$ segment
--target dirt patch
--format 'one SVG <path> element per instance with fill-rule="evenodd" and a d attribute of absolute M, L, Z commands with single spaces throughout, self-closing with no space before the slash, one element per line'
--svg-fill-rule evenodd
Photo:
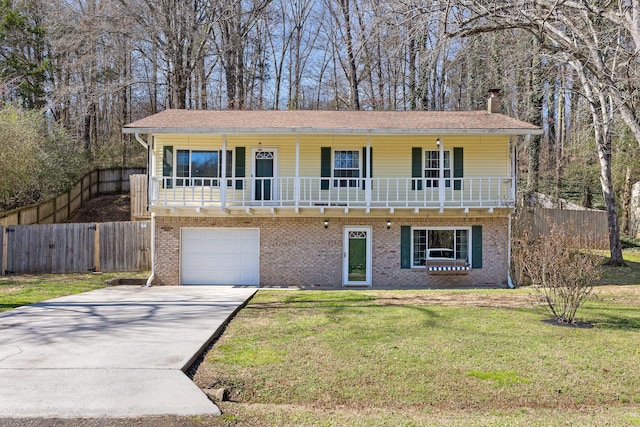
<path fill-rule="evenodd" d="M 589 322 L 576 321 L 572 323 L 563 322 L 557 319 L 552 318 L 550 319 L 545 319 L 541 322 L 548 324 L 555 326 L 563 327 L 574 328 L 588 329 L 593 327 L 593 324 Z"/>
<path fill-rule="evenodd" d="M 147 417 L 120 419 L 108 418 L 71 418 L 67 419 L 53 418 L 12 418 L 0 419 L 0 424 L 5 427 L 74 427 L 78 426 L 91 427 L 128 427 L 132 426 L 143 427 L 200 427 L 204 425 L 225 425 L 213 416 L 196 416 L 192 417 L 170 416 L 159 416 L 157 417 Z"/>
<path fill-rule="evenodd" d="M 424 293 L 419 292 L 387 293 L 376 293 L 376 303 L 383 305 L 403 305 L 407 304 L 416 305 L 467 306 L 497 308 L 529 308 L 540 305 L 532 288 L 524 292 L 497 292 L 467 291 L 451 292 L 443 291 Z M 612 302 L 630 305 L 640 305 L 640 286 L 628 285 L 607 285 L 595 287 L 591 298 L 595 300 Z"/>
<path fill-rule="evenodd" d="M 595 286 L 592 297 L 593 298 L 600 301 L 608 301 L 631 306 L 636 306 L 640 305 L 640 286 L 635 284 L 633 285 L 615 285 Z"/>
<path fill-rule="evenodd" d="M 527 308 L 533 306 L 536 302 L 535 297 L 532 293 L 524 294 L 520 292 L 508 293 L 455 292 L 439 292 L 435 293 L 405 293 L 396 295 L 384 293 L 376 295 L 376 303 L 384 305 L 422 305 L 463 306 L 486 307 L 501 308 Z"/>
<path fill-rule="evenodd" d="M 72 223 L 107 222 L 118 221 L 130 221 L 131 217 L 130 206 L 130 198 L 129 194 L 118 194 L 114 195 L 105 195 L 96 197 L 86 202 L 69 218 L 67 222 Z"/>

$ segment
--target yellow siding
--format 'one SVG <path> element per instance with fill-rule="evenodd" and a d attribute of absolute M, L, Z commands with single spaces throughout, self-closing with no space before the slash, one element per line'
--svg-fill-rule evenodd
<path fill-rule="evenodd" d="M 300 175 L 304 177 L 319 177 L 321 172 L 320 157 L 322 147 L 330 147 L 333 149 L 356 150 L 361 151 L 366 145 L 366 136 L 336 135 L 305 135 L 300 137 Z"/>
<path fill-rule="evenodd" d="M 163 146 L 174 146 L 174 151 L 177 149 L 220 149 L 222 145 L 222 137 L 219 135 L 156 135 L 155 138 L 155 151 L 154 149 L 156 159 L 155 164 L 155 176 L 162 176 L 162 166 Z"/>
<path fill-rule="evenodd" d="M 508 136 L 447 136 L 439 137 L 444 149 L 453 152 L 453 148 L 464 148 L 464 177 L 508 176 L 510 168 Z M 374 177 L 411 177 L 411 147 L 420 147 L 425 150 L 437 150 L 436 137 L 432 136 L 399 136 L 397 137 L 378 137 L 370 139 L 373 152 L 373 165 Z"/>
<path fill-rule="evenodd" d="M 504 136 L 483 136 L 481 137 L 476 137 L 475 141 L 464 145 L 464 171 L 466 177 L 506 177 L 510 175 L 511 166 L 510 162 L 509 143 L 508 137 Z"/>
<path fill-rule="evenodd" d="M 445 135 L 440 137 L 445 150 L 451 150 L 455 147 L 462 147 L 464 151 L 464 178 L 510 176 L 509 137 L 500 135 L 470 136 Z M 424 149 L 437 149 L 435 136 L 414 136 L 399 135 L 395 136 L 373 136 L 368 139 L 373 152 L 373 178 L 400 178 L 411 177 L 411 147 L 420 147 Z M 246 147 L 246 176 L 250 178 L 252 148 L 277 148 L 278 152 L 277 170 L 280 177 L 295 177 L 296 135 L 227 135 L 227 150 L 233 150 L 237 147 Z M 334 149 L 352 149 L 360 151 L 367 145 L 367 137 L 362 135 L 300 135 L 300 177 L 320 177 L 320 147 L 330 147 Z M 162 146 L 170 145 L 177 149 L 222 149 L 222 135 L 155 135 L 155 176 L 162 176 Z"/>

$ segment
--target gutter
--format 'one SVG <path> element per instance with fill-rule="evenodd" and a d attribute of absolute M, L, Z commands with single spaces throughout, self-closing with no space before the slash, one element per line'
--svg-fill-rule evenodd
<path fill-rule="evenodd" d="M 397 129 L 374 128 L 368 129 L 330 128 L 306 128 L 302 127 L 280 128 L 224 127 L 146 127 L 132 128 L 123 127 L 122 132 L 126 134 L 136 134 L 140 133 L 149 134 L 214 134 L 237 133 L 250 135 L 255 134 L 303 134 L 316 135 L 321 134 L 354 135 L 364 136 L 369 135 L 412 135 L 427 136 L 450 135 L 504 135 L 508 136 L 519 135 L 540 135 L 544 132 L 540 129 L 514 128 L 490 128 L 480 129 L 476 128 L 462 129 L 458 128 L 424 129 L 417 128 Z"/>

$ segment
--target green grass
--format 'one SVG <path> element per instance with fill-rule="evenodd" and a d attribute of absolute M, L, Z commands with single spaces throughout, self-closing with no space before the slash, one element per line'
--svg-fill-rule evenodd
<path fill-rule="evenodd" d="M 520 377 L 516 371 L 496 371 L 486 372 L 474 370 L 467 373 L 469 375 L 480 379 L 493 381 L 502 386 L 515 384 L 520 383 L 527 383 L 531 381 L 527 379 Z"/>
<path fill-rule="evenodd" d="M 58 274 L 31 276 L 0 276 L 0 312 L 13 309 L 22 306 L 57 297 L 85 292 L 107 286 L 105 282 L 111 279 L 124 277 L 131 278 L 142 278 L 148 276 L 148 273 L 112 273 L 90 274 Z"/>
<path fill-rule="evenodd" d="M 627 249 L 623 250 L 623 257 L 627 265 L 626 267 L 604 267 L 601 282 L 602 284 L 633 285 L 640 284 L 640 247 L 634 246 Z M 609 251 L 602 251 L 602 254 L 606 256 L 605 262 L 609 260 L 608 255 L 609 255 Z"/>
<path fill-rule="evenodd" d="M 466 291 L 260 291 L 238 315 L 206 357 L 194 377 L 200 387 L 229 387 L 234 402 L 222 404 L 223 410 L 240 425 L 565 425 L 636 425 L 640 414 L 640 292 L 632 286 L 599 286 L 594 297 L 577 315 L 593 324 L 592 328 L 558 327 L 542 321 L 548 318 L 542 308 L 531 306 L 529 289 Z"/>

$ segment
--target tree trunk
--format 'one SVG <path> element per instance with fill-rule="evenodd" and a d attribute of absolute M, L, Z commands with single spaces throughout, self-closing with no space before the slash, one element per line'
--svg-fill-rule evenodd
<path fill-rule="evenodd" d="M 631 174 L 631 168 L 627 165 L 626 169 L 624 185 L 622 197 L 622 215 L 621 230 L 623 234 L 629 234 L 630 212 L 631 199 L 632 195 Z"/>
<path fill-rule="evenodd" d="M 617 210 L 615 199 L 611 169 L 611 124 L 613 119 L 604 90 L 591 81 L 580 63 L 572 60 L 571 64 L 580 79 L 586 97 L 588 101 L 593 120 L 595 137 L 600 165 L 600 180 L 607 213 L 610 248 L 610 258 L 609 265 L 616 266 L 625 265 L 623 258 Z"/>
<path fill-rule="evenodd" d="M 601 141 L 597 143 L 599 156 L 601 165 L 601 183 L 606 206 L 610 247 L 610 260 L 608 264 L 612 266 L 620 266 L 625 265 L 623 258 L 620 237 L 620 231 L 611 175 L 611 169 L 610 165 L 611 159 L 611 147 L 610 134 L 607 138 L 608 140 L 603 140 L 601 134 Z"/>
<path fill-rule="evenodd" d="M 527 187 L 527 192 L 532 193 L 538 192 L 539 188 L 539 176 L 540 144 L 541 137 L 537 135 L 530 135 L 527 146 L 528 156 L 528 164 Z"/>
<path fill-rule="evenodd" d="M 152 51 L 152 70 L 149 95 L 151 103 L 151 114 L 155 114 L 159 111 L 158 106 L 158 52 L 157 43 L 155 38 L 153 38 Z"/>
<path fill-rule="evenodd" d="M 410 110 L 416 110 L 417 108 L 416 78 L 416 43 L 415 39 L 412 34 L 410 38 L 408 46 L 408 71 L 409 79 L 408 86 L 409 92 L 408 97 L 410 101 L 410 105 L 409 106 Z"/>
<path fill-rule="evenodd" d="M 350 91 L 350 108 L 356 110 L 360 110 L 360 103 L 358 89 L 357 67 L 354 53 L 353 40 L 351 32 L 350 13 L 349 0 L 339 0 L 344 21 L 345 29 L 345 40 L 347 52 L 348 71 L 348 76 Z"/>

